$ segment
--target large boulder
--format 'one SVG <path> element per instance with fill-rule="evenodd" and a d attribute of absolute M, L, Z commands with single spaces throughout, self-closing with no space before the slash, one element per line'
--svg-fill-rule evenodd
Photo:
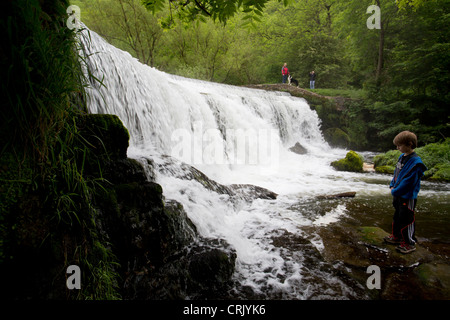
<path fill-rule="evenodd" d="M 116 116 L 106 115 L 88 115 L 81 119 L 81 131 L 91 147 L 83 156 L 87 157 L 90 164 L 88 168 L 91 175 L 100 174 L 109 182 L 98 189 L 93 200 L 93 204 L 97 211 L 96 223 L 100 232 L 110 244 L 119 264 L 117 268 L 122 281 L 119 285 L 122 297 L 126 299 L 170 299 L 201 295 L 208 289 L 209 297 L 217 295 L 228 284 L 234 271 L 236 254 L 229 244 L 223 241 L 212 244 L 201 237 L 180 203 L 170 200 L 165 201 L 161 185 L 149 180 L 142 163 L 126 157 L 126 152 L 128 145 L 128 132 Z M 188 171 L 194 176 L 222 191 L 221 186 L 212 182 L 204 175 L 197 171 Z M 201 270 L 207 274 L 207 278 L 201 276 Z M 97 171 L 100 163 L 103 171 Z"/>
<path fill-rule="evenodd" d="M 297 143 L 293 146 L 289 148 L 290 151 L 299 154 L 307 154 L 307 152 L 308 152 L 306 148 L 302 146 L 299 142 L 295 142 Z"/>

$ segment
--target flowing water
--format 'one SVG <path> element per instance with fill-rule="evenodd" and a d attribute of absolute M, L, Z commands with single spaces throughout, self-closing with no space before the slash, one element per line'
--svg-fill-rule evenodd
<path fill-rule="evenodd" d="M 328 299 L 366 299 L 366 295 L 360 285 L 340 275 L 339 266 L 325 263 L 319 253 L 323 248 L 322 240 L 311 227 L 326 226 L 346 218 L 360 225 L 377 225 L 388 229 L 392 215 L 388 185 L 390 177 L 371 173 L 336 172 L 329 163 L 345 156 L 347 150 L 331 148 L 323 139 L 320 129 L 320 120 L 304 99 L 293 97 L 286 93 L 264 91 L 189 79 L 168 74 L 142 64 L 128 54 L 110 45 L 91 30 L 91 41 L 84 39 L 87 55 L 87 64 L 95 76 L 103 80 L 104 87 L 92 82 L 89 105 L 90 112 L 116 114 L 131 133 L 128 156 L 137 159 L 150 158 L 159 167 L 163 168 L 168 156 L 172 157 L 172 169 L 156 171 L 155 180 L 162 185 L 165 198 L 180 201 L 203 237 L 225 239 L 237 252 L 235 287 L 228 295 L 235 298 Z M 199 181 L 182 179 L 174 171 L 182 162 L 190 164 L 221 184 L 253 184 L 277 192 L 277 200 L 231 201 L 229 195 L 217 193 L 204 187 Z M 450 200 L 449 185 L 425 183 L 420 195 L 419 210 L 432 216 L 429 225 L 435 227 L 423 236 L 448 241 L 448 207 Z M 328 201 L 318 200 L 317 196 L 339 193 L 356 190 L 357 196 L 350 200 Z M 297 154 L 287 150 L 298 142 L 307 150 L 307 154 Z"/>

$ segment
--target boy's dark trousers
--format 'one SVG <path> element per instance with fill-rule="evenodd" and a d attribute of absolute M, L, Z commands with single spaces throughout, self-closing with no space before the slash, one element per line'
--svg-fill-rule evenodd
<path fill-rule="evenodd" d="M 417 199 L 405 199 L 398 197 L 394 197 L 393 201 L 393 205 L 395 209 L 392 226 L 392 233 L 395 237 L 400 239 L 408 244 L 414 245 L 417 241 L 415 237 L 415 208 Z"/>

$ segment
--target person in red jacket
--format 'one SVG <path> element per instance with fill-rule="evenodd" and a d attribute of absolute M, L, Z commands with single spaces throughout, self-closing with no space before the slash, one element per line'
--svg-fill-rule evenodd
<path fill-rule="evenodd" d="M 282 71 L 282 83 L 286 83 L 288 75 L 290 74 L 288 69 L 287 67 L 287 63 L 284 63 L 284 64 L 281 71 Z"/>

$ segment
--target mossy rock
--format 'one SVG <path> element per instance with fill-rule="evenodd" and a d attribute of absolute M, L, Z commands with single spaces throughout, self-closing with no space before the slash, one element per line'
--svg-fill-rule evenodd
<path fill-rule="evenodd" d="M 382 243 L 383 243 L 384 236 L 385 237 L 389 235 L 387 232 L 378 227 L 361 227 L 357 230 L 361 233 L 362 240 L 367 243 L 375 245 Z"/>
<path fill-rule="evenodd" d="M 332 162 L 331 164 L 336 170 L 341 171 L 359 172 L 363 172 L 363 157 L 354 151 L 349 151 L 344 159 L 342 159 Z"/>
<path fill-rule="evenodd" d="M 350 139 L 349 135 L 339 128 L 329 128 L 324 131 L 324 137 L 327 142 L 331 145 L 335 147 L 348 147 L 350 143 Z"/>
<path fill-rule="evenodd" d="M 127 151 L 129 144 L 129 133 L 127 129 L 116 115 L 104 114 L 90 114 L 81 117 L 77 125 L 83 138 L 88 142 L 95 151 L 96 155 L 101 155 L 103 154 L 114 159 L 125 159 L 127 156 Z"/>
<path fill-rule="evenodd" d="M 395 170 L 395 167 L 386 165 L 384 166 L 380 166 L 375 168 L 375 172 L 385 174 L 393 174 Z"/>

